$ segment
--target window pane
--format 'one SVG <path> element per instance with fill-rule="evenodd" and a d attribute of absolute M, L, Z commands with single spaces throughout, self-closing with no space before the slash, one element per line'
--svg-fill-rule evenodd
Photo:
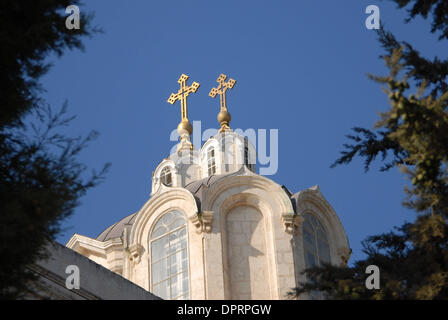
<path fill-rule="evenodd" d="M 319 228 L 317 232 L 318 237 L 325 242 L 329 242 L 327 240 L 327 237 L 324 231 L 322 230 L 324 229 Z"/>
<path fill-rule="evenodd" d="M 312 226 L 308 220 L 309 219 L 305 219 L 304 224 L 303 222 L 303 227 L 309 231 L 312 232 L 314 232 L 314 227 L 312 227 Z"/>
<path fill-rule="evenodd" d="M 185 248 L 184 250 L 182 250 L 180 254 L 181 256 L 182 267 L 182 271 L 186 271 L 188 270 L 188 266 L 187 251 Z"/>
<path fill-rule="evenodd" d="M 180 290 L 179 290 L 181 285 L 180 282 L 180 277 L 178 276 L 173 276 L 175 277 L 171 278 L 171 298 L 175 298 L 179 296 L 180 294 Z"/>
<path fill-rule="evenodd" d="M 188 260 L 186 259 L 187 255 L 187 251 L 186 249 L 172 255 L 169 257 L 170 271 L 170 275 L 172 276 L 187 270 L 188 266 Z"/>
<path fill-rule="evenodd" d="M 315 238 L 314 234 L 310 233 L 305 229 L 304 231 L 303 229 L 304 241 L 304 247 L 310 251 L 315 252 Z"/>
<path fill-rule="evenodd" d="M 162 226 L 158 226 L 157 228 L 153 230 L 152 234 L 152 238 L 156 238 L 166 233 L 167 231 L 168 233 L 168 229 L 164 226 L 160 225 Z"/>
<path fill-rule="evenodd" d="M 330 258 L 329 245 L 325 242 L 320 239 L 318 239 L 318 250 L 319 258 L 323 261 L 327 263 L 330 262 Z"/>
<path fill-rule="evenodd" d="M 308 215 L 310 219 L 312 224 L 315 228 L 319 226 L 319 223 L 313 215 Z"/>
<path fill-rule="evenodd" d="M 169 257 L 170 273 L 170 275 L 173 276 L 177 274 L 181 271 L 181 263 L 180 254 L 174 254 Z"/>
<path fill-rule="evenodd" d="M 310 214 L 305 214 L 305 219 L 303 227 L 303 239 L 304 247 L 305 251 L 315 256 L 313 257 L 305 257 L 307 263 L 312 263 L 321 265 L 322 262 L 331 263 L 330 252 L 327 235 L 326 236 L 325 230 L 322 225 L 317 218 Z"/>
<path fill-rule="evenodd" d="M 216 167 L 214 158 L 210 159 L 209 158 L 208 165 L 208 174 L 211 175 L 212 175 L 216 173 Z"/>
<path fill-rule="evenodd" d="M 152 274 L 152 283 L 156 284 L 161 281 L 166 279 L 169 277 L 168 272 L 168 259 L 164 259 L 160 261 L 152 264 L 151 272 Z"/>
<path fill-rule="evenodd" d="M 179 239 L 180 239 L 180 247 L 183 249 L 187 247 L 187 241 L 186 228 L 183 228 L 177 231 Z"/>
<path fill-rule="evenodd" d="M 171 223 L 169 226 L 169 230 L 173 230 L 185 224 L 185 220 L 182 218 L 178 218 L 172 222 Z"/>
<path fill-rule="evenodd" d="M 177 232 L 173 233 L 170 233 L 169 237 L 170 239 L 170 247 L 168 252 L 169 254 L 173 254 L 174 253 L 180 249 L 180 240 L 177 236 Z"/>
<path fill-rule="evenodd" d="M 306 268 L 308 268 L 312 267 L 316 265 L 316 263 L 314 255 L 309 252 L 305 252 Z"/>
<path fill-rule="evenodd" d="M 151 242 L 151 261 L 154 262 L 164 257 L 168 254 L 168 246 L 169 248 L 168 240 L 168 236 L 165 236 L 157 240 Z"/>
<path fill-rule="evenodd" d="M 175 214 L 175 212 L 171 211 L 166 214 L 159 220 L 158 224 L 168 225 L 170 221 L 174 218 Z"/>
<path fill-rule="evenodd" d="M 169 252 L 170 254 L 175 252 L 186 246 L 186 230 L 187 229 L 183 228 L 179 230 L 174 232 L 169 235 L 170 239 L 170 247 Z"/>
<path fill-rule="evenodd" d="M 177 298 L 177 297 L 185 295 L 189 290 L 188 280 L 187 273 L 183 273 L 178 275 L 171 278 L 171 298 Z"/>
<path fill-rule="evenodd" d="M 184 272 L 181 276 L 182 281 L 181 292 L 184 295 L 189 292 L 189 288 L 188 273 L 186 272 Z"/>
<path fill-rule="evenodd" d="M 162 298 L 163 299 L 168 299 L 170 298 L 169 293 L 169 281 L 165 281 L 163 282 L 153 286 L 153 290 L 152 290 L 154 294 Z"/>

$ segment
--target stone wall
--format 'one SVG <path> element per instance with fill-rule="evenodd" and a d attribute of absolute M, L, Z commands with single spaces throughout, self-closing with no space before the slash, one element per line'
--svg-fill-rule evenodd
<path fill-rule="evenodd" d="M 228 213 L 227 218 L 227 243 L 229 270 L 231 299 L 269 299 L 269 287 L 267 270 L 266 245 L 265 229 L 262 215 L 254 207 L 243 206 L 235 208 Z"/>

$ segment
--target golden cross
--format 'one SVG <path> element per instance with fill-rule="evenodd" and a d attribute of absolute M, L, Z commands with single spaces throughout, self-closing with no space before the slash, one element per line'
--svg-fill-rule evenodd
<path fill-rule="evenodd" d="M 228 88 L 232 89 L 236 82 L 234 79 L 229 79 L 226 83 L 225 81 L 227 77 L 226 75 L 222 74 L 221 73 L 217 80 L 218 84 L 220 85 L 216 88 L 212 88 L 209 94 L 210 97 L 215 98 L 217 93 L 218 94 L 220 95 L 220 99 L 221 111 L 227 111 L 226 100 L 226 92 Z"/>
<path fill-rule="evenodd" d="M 181 120 L 187 119 L 187 99 L 188 95 L 192 92 L 195 93 L 199 87 L 200 85 L 199 83 L 195 82 L 193 82 L 191 86 L 187 86 L 186 83 L 189 77 L 183 73 L 177 81 L 180 85 L 180 89 L 176 94 L 172 93 L 167 101 L 168 103 L 173 104 L 178 100 L 182 101 L 181 102 Z"/>

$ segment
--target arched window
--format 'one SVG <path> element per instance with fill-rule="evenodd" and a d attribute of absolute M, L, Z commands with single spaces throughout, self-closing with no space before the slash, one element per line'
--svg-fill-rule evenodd
<path fill-rule="evenodd" d="M 325 230 L 320 222 L 313 215 L 309 214 L 304 214 L 303 233 L 303 239 L 305 259 L 305 265 L 307 269 L 314 266 L 322 266 L 323 263 L 330 263 L 330 252 L 328 239 Z M 325 298 L 324 294 L 318 291 L 312 291 L 309 297 L 314 300 L 320 300 Z"/>
<path fill-rule="evenodd" d="M 150 262 L 151 268 L 151 292 L 164 299 L 178 299 L 176 300 L 189 299 L 189 282 L 188 259 L 186 221 L 184 215 L 178 211 L 172 211 L 162 216 L 153 229 L 150 242 L 151 254 Z"/>
<path fill-rule="evenodd" d="M 330 252 L 328 239 L 325 230 L 322 225 L 313 215 L 309 214 L 304 214 L 303 233 L 303 239 L 304 249 L 306 268 L 309 268 L 313 266 L 322 266 L 322 263 L 330 263 Z"/>
<path fill-rule="evenodd" d="M 172 178 L 171 171 L 169 167 L 164 167 L 161 172 L 160 177 L 161 182 L 165 185 L 171 187 L 172 185 Z"/>
<path fill-rule="evenodd" d="M 250 153 L 248 140 L 245 140 L 244 143 L 244 164 L 251 170 L 253 170 L 253 165 L 250 161 Z"/>
<path fill-rule="evenodd" d="M 244 163 L 251 171 L 252 169 L 252 165 L 253 164 L 249 163 L 249 148 L 247 144 L 247 142 L 244 147 Z"/>
<path fill-rule="evenodd" d="M 209 177 L 210 176 L 216 173 L 216 168 L 215 155 L 215 151 L 214 147 L 210 147 L 207 152 L 208 173 Z"/>

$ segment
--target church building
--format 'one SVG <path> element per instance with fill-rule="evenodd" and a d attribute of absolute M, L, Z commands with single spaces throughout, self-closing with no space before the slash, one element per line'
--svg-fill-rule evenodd
<path fill-rule="evenodd" d="M 221 108 L 217 118 L 221 126 L 218 133 L 196 149 L 190 140 L 192 129 L 187 113 L 187 96 L 198 89 L 198 83 L 187 86 L 188 76 L 182 75 L 179 79 L 180 89 L 167 100 L 171 104 L 181 100 L 181 121 L 177 128 L 180 138 L 176 151 L 158 164 L 153 173 L 150 197 L 137 212 L 125 217 L 106 229 L 96 239 L 74 233 L 66 246 L 156 295 L 164 299 L 285 299 L 288 293 L 300 282 L 306 281 L 301 272 L 308 267 L 326 262 L 336 265 L 346 265 L 351 252 L 346 234 L 337 214 L 316 186 L 294 193 L 275 181 L 256 173 L 256 151 L 250 140 L 230 129 L 231 117 L 226 105 L 226 91 L 235 85 L 235 81 L 221 74 L 217 80 L 219 85 L 210 91 L 210 97 L 220 96 Z"/>

